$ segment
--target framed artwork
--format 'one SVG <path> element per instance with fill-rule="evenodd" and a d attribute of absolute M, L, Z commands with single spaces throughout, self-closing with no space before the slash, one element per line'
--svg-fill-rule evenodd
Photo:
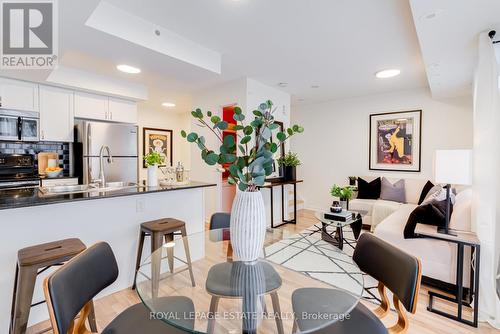
<path fill-rule="evenodd" d="M 153 152 L 157 152 L 165 158 L 164 162 L 170 162 L 170 165 L 173 166 L 173 132 L 172 130 L 152 128 L 148 128 L 144 127 L 143 130 L 143 156 L 149 153 Z M 143 168 L 147 168 L 144 161 L 143 163 Z M 159 166 L 164 168 L 167 164 Z"/>
<path fill-rule="evenodd" d="M 369 170 L 409 172 L 421 172 L 421 135 L 422 113 L 421 109 L 412 111 L 375 114 L 370 115 Z"/>
<path fill-rule="evenodd" d="M 282 142 L 277 151 L 274 155 L 273 158 L 274 159 L 273 166 L 273 174 L 271 174 L 268 178 L 268 180 L 271 179 L 283 177 L 282 172 L 278 165 L 277 160 L 285 155 L 285 144 L 283 143 Z M 277 131 L 275 129 L 276 133 L 278 132 L 284 132 L 284 123 L 280 121 L 274 121 L 274 123 L 279 125 L 279 127 Z M 273 142 L 278 139 L 273 139 L 272 135 L 269 141 Z"/>

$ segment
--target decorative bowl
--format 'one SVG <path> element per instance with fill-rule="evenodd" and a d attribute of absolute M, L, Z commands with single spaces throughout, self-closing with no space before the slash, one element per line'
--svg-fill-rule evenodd
<path fill-rule="evenodd" d="M 343 210 L 341 205 L 339 201 L 333 201 L 331 208 L 330 206 L 330 211 L 333 213 L 339 213 L 343 211 L 341 210 Z"/>
<path fill-rule="evenodd" d="M 46 174 L 47 178 L 56 178 L 61 174 L 62 170 L 61 168 L 60 170 L 54 171 L 46 171 Z"/>

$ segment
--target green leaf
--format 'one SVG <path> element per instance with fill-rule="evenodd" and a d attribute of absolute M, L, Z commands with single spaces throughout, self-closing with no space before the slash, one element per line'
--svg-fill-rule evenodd
<path fill-rule="evenodd" d="M 275 143 L 271 143 L 270 147 L 270 151 L 273 153 L 276 153 L 278 149 L 278 145 Z"/>
<path fill-rule="evenodd" d="M 267 103 L 261 103 L 259 106 L 259 110 L 263 112 L 267 110 L 268 106 Z"/>
<path fill-rule="evenodd" d="M 231 154 L 230 153 L 226 154 L 222 154 L 224 162 L 225 163 L 232 163 L 236 161 L 237 159 L 236 155 L 235 154 Z"/>
<path fill-rule="evenodd" d="M 229 170 L 232 176 L 236 177 L 238 176 L 238 172 L 239 170 L 237 166 L 238 165 L 233 164 L 229 166 Z"/>
<path fill-rule="evenodd" d="M 204 150 L 205 148 L 205 138 L 202 136 L 200 136 L 197 141 L 197 146 L 198 144 L 199 149 Z"/>
<path fill-rule="evenodd" d="M 184 138 L 186 138 L 187 134 L 186 135 L 186 131 L 182 130 L 181 131 L 181 136 Z"/>
<path fill-rule="evenodd" d="M 271 100 L 267 100 L 266 103 L 269 109 L 271 109 L 273 105 L 273 102 Z"/>
<path fill-rule="evenodd" d="M 288 128 L 287 131 L 288 135 L 291 136 L 293 135 L 294 132 L 295 131 L 290 128 Z"/>
<path fill-rule="evenodd" d="M 211 111 L 207 111 L 207 116 L 210 117 L 212 116 L 212 112 Z"/>
<path fill-rule="evenodd" d="M 234 128 L 235 131 L 239 131 L 244 129 L 244 126 L 242 125 L 235 125 Z"/>
<path fill-rule="evenodd" d="M 245 191 L 248 187 L 248 185 L 242 182 L 241 181 L 238 185 L 239 190 L 241 191 Z"/>
<path fill-rule="evenodd" d="M 297 130 L 298 133 L 303 133 L 304 132 L 304 128 L 301 126 L 299 126 Z"/>
<path fill-rule="evenodd" d="M 292 131 L 298 132 L 299 126 L 297 125 L 293 125 L 292 129 L 294 130 Z"/>
<path fill-rule="evenodd" d="M 237 114 L 242 114 L 242 109 L 240 107 L 236 106 L 234 109 L 234 113 Z"/>
<path fill-rule="evenodd" d="M 220 122 L 221 120 L 219 116 L 213 115 L 215 116 L 210 117 L 212 118 L 210 119 L 213 124 L 216 124 Z"/>
<path fill-rule="evenodd" d="M 236 112 L 233 116 L 233 119 L 238 122 L 239 120 L 240 122 L 243 121 L 245 119 L 245 115 L 241 114 L 236 114 Z"/>
<path fill-rule="evenodd" d="M 219 160 L 219 156 L 217 154 L 213 153 L 209 153 L 205 158 L 205 162 L 209 165 L 213 165 L 217 164 L 218 160 Z"/>
<path fill-rule="evenodd" d="M 215 127 L 220 129 L 221 130 L 226 130 L 228 127 L 228 123 L 225 121 L 221 121 L 216 124 L 215 123 Z"/>
<path fill-rule="evenodd" d="M 251 135 L 253 132 L 253 127 L 251 126 L 245 126 L 243 131 L 245 135 Z"/>
<path fill-rule="evenodd" d="M 278 132 L 277 135 L 277 139 L 280 141 L 285 141 L 286 139 L 286 134 L 282 132 Z"/>
<path fill-rule="evenodd" d="M 255 128 L 259 128 L 261 125 L 262 127 L 263 121 L 260 119 L 257 118 L 253 120 L 250 124 L 251 126 Z"/>
<path fill-rule="evenodd" d="M 255 116 L 261 117 L 263 116 L 262 112 L 258 110 L 254 110 L 253 113 Z"/>
<path fill-rule="evenodd" d="M 241 139 L 240 143 L 243 145 L 247 143 L 252 139 L 251 136 L 245 136 Z"/>
<path fill-rule="evenodd" d="M 272 134 L 270 129 L 266 127 L 262 130 L 261 136 L 264 140 L 268 141 L 270 138 Z"/>
<path fill-rule="evenodd" d="M 194 132 L 190 133 L 187 137 L 187 141 L 190 142 L 194 142 L 198 139 L 198 135 L 195 133 Z"/>
<path fill-rule="evenodd" d="M 233 176 L 229 176 L 228 179 L 228 183 L 232 185 L 234 185 L 238 182 L 236 180 Z"/>
<path fill-rule="evenodd" d="M 254 184 L 258 186 L 260 186 L 264 185 L 265 181 L 265 176 L 263 175 L 264 176 L 259 176 L 254 178 Z"/>
<path fill-rule="evenodd" d="M 270 130 L 274 130 L 279 128 L 279 124 L 275 123 L 272 123 L 268 125 L 268 127 Z"/>
<path fill-rule="evenodd" d="M 243 155 L 246 153 L 244 146 L 240 145 L 238 145 L 238 147 L 240 151 Z"/>

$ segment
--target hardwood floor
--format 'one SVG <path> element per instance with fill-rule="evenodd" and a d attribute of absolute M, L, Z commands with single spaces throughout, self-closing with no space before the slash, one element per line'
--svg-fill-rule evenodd
<path fill-rule="evenodd" d="M 439 333 L 441 334 L 496 333 L 500 333 L 500 331 L 493 328 L 485 323 L 481 323 L 477 329 L 445 318 L 429 312 L 426 309 L 428 299 L 427 295 L 429 288 L 422 286 L 420 292 L 416 314 L 409 314 L 410 325 L 408 333 L 413 334 Z M 135 292 L 129 289 L 126 289 L 106 297 L 100 299 L 95 302 L 96 312 L 98 326 L 101 330 L 118 314 L 131 305 L 141 302 Z M 297 225 L 286 225 L 279 228 L 292 232 L 298 232 L 303 230 L 316 223 L 312 211 L 302 210 L 299 212 Z M 51 326 L 48 322 L 43 322 L 29 328 L 27 333 L 31 334 L 38 333 Z M 397 321 L 397 316 L 393 310 L 391 313 L 383 322 L 387 325 L 392 325 Z M 447 310 L 453 310 L 453 304 L 439 301 L 435 303 L 439 308 Z M 364 304 L 371 309 L 376 309 L 375 305 L 369 302 L 363 301 Z M 48 331 L 45 333 L 52 333 L 52 331 Z"/>

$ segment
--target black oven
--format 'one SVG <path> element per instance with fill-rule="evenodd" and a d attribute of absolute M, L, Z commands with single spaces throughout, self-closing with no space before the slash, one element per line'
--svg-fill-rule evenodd
<path fill-rule="evenodd" d="M 29 187 L 38 186 L 40 181 L 39 177 L 36 172 L 35 165 L 35 156 L 28 154 L 0 154 L 0 189 L 10 188 Z"/>

